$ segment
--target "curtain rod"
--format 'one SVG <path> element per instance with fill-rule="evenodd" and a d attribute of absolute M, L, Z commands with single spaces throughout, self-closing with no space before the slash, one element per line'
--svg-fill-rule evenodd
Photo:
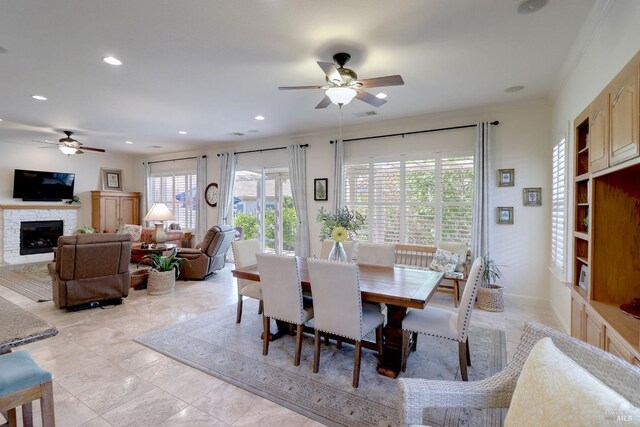
<path fill-rule="evenodd" d="M 195 156 L 193 157 L 189 157 L 174 159 L 164 160 L 158 161 L 154 161 L 146 162 L 147 164 L 151 164 L 176 161 L 185 160 L 196 159 L 200 156 Z M 206 158 L 207 158 L 206 154 L 201 157 Z M 145 164 L 145 162 L 142 163 Z"/>
<path fill-rule="evenodd" d="M 391 134 L 380 135 L 365 137 L 346 139 L 342 140 L 345 142 L 365 140 L 383 138 L 398 136 L 402 136 L 415 134 L 435 132 L 467 128 L 476 127 L 478 124 L 471 124 L 469 125 L 464 125 L 449 127 L 433 129 L 416 131 L 399 133 Z M 495 126 L 499 125 L 499 121 L 494 121 L 489 123 Z M 335 140 L 331 140 L 329 144 L 334 144 Z"/>
<path fill-rule="evenodd" d="M 238 154 L 242 154 L 260 152 L 270 151 L 286 149 L 288 147 L 274 147 L 276 148 L 272 148 L 260 149 L 243 151 L 237 152 L 232 153 L 236 155 Z M 309 146 L 309 144 L 301 144 L 300 147 L 305 148 Z M 222 154 L 217 154 L 218 158 Z"/>

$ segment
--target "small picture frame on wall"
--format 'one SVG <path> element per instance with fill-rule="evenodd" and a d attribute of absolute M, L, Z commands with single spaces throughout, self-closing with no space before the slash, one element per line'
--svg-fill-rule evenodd
<path fill-rule="evenodd" d="M 498 169 L 498 187 L 510 187 L 515 185 L 515 169 Z"/>
<path fill-rule="evenodd" d="M 578 284 L 580 288 L 582 288 L 586 293 L 588 290 L 588 268 L 586 265 L 582 265 L 579 276 L 578 280 Z"/>
<path fill-rule="evenodd" d="M 101 168 L 102 191 L 123 191 L 122 174 L 122 169 L 113 169 Z"/>
<path fill-rule="evenodd" d="M 523 206 L 542 206 L 541 193 L 541 188 L 523 188 Z"/>
<path fill-rule="evenodd" d="M 514 212 L 513 207 L 498 207 L 497 210 L 497 223 L 500 224 L 513 224 L 514 222 Z"/>
<path fill-rule="evenodd" d="M 328 178 L 319 178 L 314 180 L 314 201 L 328 201 L 328 190 L 327 192 L 328 184 Z"/>

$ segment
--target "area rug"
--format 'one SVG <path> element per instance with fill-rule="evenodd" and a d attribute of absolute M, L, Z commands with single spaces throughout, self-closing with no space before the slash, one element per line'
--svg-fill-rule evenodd
<path fill-rule="evenodd" d="M 42 262 L 38 263 L 34 263 L 0 266 L 0 285 L 4 286 L 26 297 L 38 302 L 52 301 L 53 300 L 51 279 L 47 267 L 48 262 Z"/>
<path fill-rule="evenodd" d="M 295 337 L 286 335 L 270 344 L 268 356 L 262 356 L 262 344 L 260 338 L 262 327 L 261 316 L 256 314 L 257 301 L 247 300 L 241 324 L 235 324 L 235 305 L 224 307 L 199 317 L 138 338 L 137 342 L 177 360 L 327 425 L 336 426 L 400 426 L 396 380 L 377 375 L 377 359 L 375 351 L 363 350 L 359 389 L 351 388 L 354 349 L 346 343 L 340 351 L 334 345 L 328 346 L 322 345 L 319 374 L 312 374 L 313 354 L 313 337 L 304 335 L 300 367 L 293 366 Z M 401 377 L 452 380 L 460 380 L 456 342 L 422 336 L 418 339 L 418 350 L 409 357 L 406 373 L 402 373 Z M 470 332 L 472 366 L 469 373 L 470 381 L 485 378 L 501 370 L 506 363 L 506 349 L 504 332 L 496 330 L 472 328 Z M 501 425 L 503 418 L 502 410 L 477 410 L 473 409 L 439 410 L 425 411 L 424 424 L 434 426 L 450 426 L 459 425 L 480 426 Z"/>

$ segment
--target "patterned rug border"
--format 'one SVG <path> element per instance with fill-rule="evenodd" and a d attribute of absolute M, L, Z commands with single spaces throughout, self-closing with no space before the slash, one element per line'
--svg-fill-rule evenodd
<path fill-rule="evenodd" d="M 263 386 L 250 384 L 241 375 L 231 376 L 220 369 L 200 363 L 197 358 L 218 354 L 217 360 L 223 360 L 229 364 L 255 363 L 256 359 L 246 356 L 238 351 L 228 349 L 186 334 L 179 333 L 178 330 L 189 325 L 191 331 L 201 329 L 213 315 L 215 323 L 229 317 L 229 313 L 218 319 L 216 314 L 224 313 L 224 310 L 232 310 L 235 318 L 235 303 L 205 313 L 196 318 L 177 323 L 134 339 L 134 341 L 164 355 L 268 400 L 287 408 L 314 420 L 330 426 L 356 426 L 361 424 L 345 418 L 338 412 L 329 414 L 329 418 L 295 403 L 295 399 L 283 399 L 269 390 L 275 386 L 267 384 Z M 360 409 L 364 416 L 381 415 L 376 421 L 382 421 L 389 426 L 398 425 L 398 408 L 332 387 L 332 393 L 337 394 L 346 401 L 352 401 L 350 408 Z M 500 364 L 503 369 L 506 364 L 506 348 L 504 331 L 479 327 L 471 329 L 473 334 L 481 333 L 497 335 L 498 351 L 492 352 L 495 365 Z M 291 371 L 263 362 L 262 369 L 276 373 L 272 377 L 294 377 L 299 381 L 315 383 L 320 388 L 331 387 L 325 382 L 317 381 Z M 444 411 L 443 425 L 458 425 L 460 413 L 466 409 L 451 409 Z M 187 352 L 181 348 L 168 348 L 178 334 L 182 344 L 191 342 L 200 347 L 199 352 Z M 501 418 L 497 409 L 497 414 L 488 413 L 486 421 L 491 425 L 496 418 Z M 152 341 L 159 341 L 164 333 L 168 338 L 156 344 Z M 389 413 L 394 413 L 393 419 L 389 419 Z M 226 370 L 232 372 L 227 365 Z M 286 380 L 280 383 L 287 384 Z"/>
<path fill-rule="evenodd" d="M 40 262 L 17 264 L 9 264 L 0 266 L 0 285 L 5 287 L 36 302 L 48 302 L 53 300 L 52 287 L 51 280 L 48 272 L 47 265 L 52 261 L 44 261 Z M 34 268 L 42 267 L 46 277 L 40 278 L 36 278 L 29 274 L 26 274 L 22 271 L 15 270 L 23 270 L 36 267 Z M 50 296 L 50 297 L 44 295 L 46 289 Z"/>

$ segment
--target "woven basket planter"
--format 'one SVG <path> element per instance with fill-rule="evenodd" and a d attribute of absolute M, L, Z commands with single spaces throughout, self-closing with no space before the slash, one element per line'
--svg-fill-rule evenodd
<path fill-rule="evenodd" d="M 168 294 L 173 292 L 175 287 L 175 270 L 172 270 L 164 272 L 153 271 L 150 271 L 147 287 L 147 293 L 150 295 L 161 295 Z"/>
<path fill-rule="evenodd" d="M 487 287 L 479 287 L 477 297 L 477 307 L 485 311 L 498 312 L 504 311 L 504 301 L 503 294 L 504 288 L 501 286 L 492 284 Z"/>
<path fill-rule="evenodd" d="M 131 272 L 130 275 L 130 287 L 136 290 L 146 289 L 149 277 L 149 269 L 139 269 Z"/>

